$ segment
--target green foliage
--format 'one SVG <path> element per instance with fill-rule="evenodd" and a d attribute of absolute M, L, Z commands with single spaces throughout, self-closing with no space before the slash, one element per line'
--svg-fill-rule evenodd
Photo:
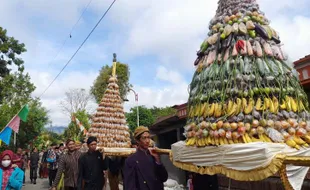
<path fill-rule="evenodd" d="M 49 121 L 48 114 L 47 110 L 43 107 L 41 103 L 38 99 L 33 99 L 35 100 L 30 101 L 28 105 L 29 105 L 29 110 L 30 110 L 28 115 L 27 122 L 23 122 L 21 121 L 20 125 L 19 132 L 16 136 L 16 146 L 18 147 L 27 148 L 27 145 L 33 143 L 44 129 L 44 127 Z M 20 107 L 18 109 L 8 105 L 9 104 L 3 104 L 0 108 L 1 127 L 1 129 L 13 118 L 15 114 L 19 111 Z M 13 133 L 12 135 L 10 145 L 9 147 L 13 149 L 14 147 L 13 138 Z"/>
<path fill-rule="evenodd" d="M 150 108 L 151 111 L 153 116 L 155 119 L 156 120 L 161 117 L 170 116 L 168 115 L 176 114 L 177 112 L 177 110 L 171 107 L 166 106 L 168 107 L 159 108 L 161 107 L 152 106 L 154 107 Z"/>
<path fill-rule="evenodd" d="M 21 122 L 19 134 L 18 132 L 17 137 L 17 146 L 23 146 L 30 143 L 33 143 L 34 141 L 40 134 L 44 129 L 44 125 L 45 126 L 48 124 L 49 120 L 48 115 L 48 111 L 43 107 L 41 102 L 37 99 L 35 99 L 29 103 L 29 110 L 30 110 L 28 115 L 27 122 Z"/>
<path fill-rule="evenodd" d="M 112 74 L 112 66 L 104 65 L 106 66 L 103 66 L 98 77 L 97 78 L 94 82 L 93 86 L 91 88 L 91 92 L 94 96 L 98 104 L 100 102 L 107 87 L 108 81 Z M 116 73 L 118 80 L 118 84 L 120 88 L 120 94 L 123 99 L 125 98 L 128 92 L 130 87 L 132 86 L 129 82 L 130 73 L 128 65 L 126 64 L 121 63 L 117 62 Z"/>
<path fill-rule="evenodd" d="M 17 56 L 26 51 L 25 46 L 25 44 L 21 43 L 20 44 L 18 40 L 16 40 L 12 37 L 7 36 L 7 30 L 0 27 L 0 42 L 1 40 L 0 47 L 0 77 L 4 77 L 10 73 L 10 68 L 9 70 L 8 66 L 14 64 L 18 67 L 18 71 L 22 71 L 24 70 L 23 61 L 21 58 L 17 58 L 19 57 Z"/>
<path fill-rule="evenodd" d="M 140 126 L 144 126 L 148 127 L 152 125 L 153 124 L 155 120 L 150 109 L 149 109 L 144 106 L 139 106 L 139 124 Z M 137 107 L 132 107 L 134 108 L 131 108 L 129 113 L 126 113 L 126 115 L 127 123 L 131 131 L 134 131 L 137 126 Z"/>
<path fill-rule="evenodd" d="M 54 143 L 59 144 L 64 141 L 63 136 L 48 130 L 48 128 L 44 128 L 39 136 L 35 139 L 33 144 L 32 145 L 37 148 L 42 149 L 42 147 L 47 147 L 52 144 Z"/>
<path fill-rule="evenodd" d="M 80 131 L 80 129 L 75 122 L 71 121 L 68 126 L 68 127 L 64 132 L 63 137 L 64 135 L 64 139 L 66 139 L 70 138 L 76 140 L 80 140 L 84 139 L 85 135 L 84 137 L 83 132 Z M 87 131 L 90 127 L 90 115 L 85 111 L 87 110 L 81 110 L 74 113 L 75 116 L 85 128 Z"/>
<path fill-rule="evenodd" d="M 173 108 L 169 107 L 164 107 L 162 108 L 154 106 L 153 108 L 147 108 L 144 106 L 139 106 L 139 125 L 142 126 L 146 126 L 148 127 L 154 124 L 154 123 L 158 118 L 174 114 L 178 111 Z M 129 113 L 126 113 L 126 115 L 127 123 L 131 131 L 133 132 L 137 126 L 137 107 L 132 107 L 134 108 L 131 108 Z"/>
<path fill-rule="evenodd" d="M 7 75 L 0 81 L 0 103 L 6 102 L 7 103 L 11 106 L 16 108 L 18 109 L 31 99 L 31 93 L 34 92 L 35 88 L 34 84 L 30 81 L 30 77 L 28 73 L 26 75 L 22 72 L 15 72 L 15 73 Z"/>
<path fill-rule="evenodd" d="M 20 125 L 19 132 L 16 136 L 16 146 L 26 148 L 29 144 L 33 143 L 44 129 L 44 126 L 49 122 L 47 110 L 43 107 L 39 99 L 33 99 L 31 96 L 35 89 L 34 85 L 31 81 L 28 73 L 24 73 L 24 61 L 17 56 L 26 51 L 25 45 L 12 37 L 7 37 L 7 31 L 0 27 L 0 119 L 0 129 L 2 130 L 5 126 L 27 102 L 30 110 L 28 115 L 27 122 L 21 122 Z M 18 72 L 10 73 L 10 67 L 17 66 Z M 12 136 L 9 148 L 14 149 L 13 138 L 13 134 Z M 7 148 L 5 145 L 1 145 L 1 149 Z"/>

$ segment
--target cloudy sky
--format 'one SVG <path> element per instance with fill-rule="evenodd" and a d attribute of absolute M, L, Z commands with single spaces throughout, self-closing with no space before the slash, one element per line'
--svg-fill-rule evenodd
<path fill-rule="evenodd" d="M 194 71 L 193 62 L 196 57 L 196 51 L 207 34 L 209 21 L 214 16 L 217 6 L 217 0 L 117 0 L 113 7 L 77 55 L 49 90 L 42 96 L 42 101 L 49 111 L 53 125 L 67 125 L 69 118 L 61 112 L 59 105 L 64 96 L 64 92 L 71 88 L 84 88 L 88 90 L 97 76 L 101 67 L 107 64 L 111 64 L 112 53 L 117 52 L 119 61 L 129 64 L 131 73 L 130 82 L 134 85 L 134 89 L 139 93 L 139 103 L 148 106 L 170 106 L 186 102 L 188 96 L 187 89 Z M 68 39 L 64 47 L 60 49 L 64 41 L 68 36 L 72 28 L 90 0 L 1 0 L 0 13 L 0 25 L 8 30 L 8 34 L 26 44 L 27 52 L 23 55 L 25 66 L 37 88 L 33 95 L 38 97 L 69 59 L 113 0 L 93 0 L 80 21 L 72 33 L 72 38 Z M 296 60 L 310 53 L 310 14 L 307 9 L 310 5 L 310 0 L 283 0 L 279 1 L 267 0 L 257 0 L 271 22 L 271 26 L 279 32 L 285 49 L 289 56 L 290 60 Z M 133 93 L 127 97 L 131 101 L 125 104 L 126 111 L 135 104 Z"/>

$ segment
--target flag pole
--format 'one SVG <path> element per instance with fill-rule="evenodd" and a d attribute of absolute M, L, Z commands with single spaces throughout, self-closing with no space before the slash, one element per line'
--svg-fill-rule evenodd
<path fill-rule="evenodd" d="M 16 145 L 16 132 L 14 132 L 14 148 Z"/>
<path fill-rule="evenodd" d="M 0 133 L 2 133 L 7 126 L 8 128 L 8 125 L 20 112 L 27 104 L 26 104 L 21 107 L 21 108 L 13 118 L 12 116 L 12 118 L 4 127 L 1 131 Z"/>

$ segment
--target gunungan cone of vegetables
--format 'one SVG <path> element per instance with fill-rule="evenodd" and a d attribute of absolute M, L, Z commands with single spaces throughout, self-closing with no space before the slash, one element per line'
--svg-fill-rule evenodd
<path fill-rule="evenodd" d="M 185 127 L 186 145 L 204 147 L 202 146 L 257 142 L 284 143 L 297 149 L 308 146 L 310 142 L 310 117 L 307 97 L 292 69 L 288 64 L 281 48 L 279 34 L 269 25 L 269 21 L 261 11 L 255 0 L 219 0 L 216 14 L 210 23 L 208 35 L 201 45 L 200 49 L 197 53 L 197 58 L 194 64 L 197 68 L 190 85 L 190 92 L 187 123 Z"/>
<path fill-rule="evenodd" d="M 116 56 L 114 53 L 113 66 L 113 70 L 112 75 L 109 80 L 108 86 L 105 92 L 97 110 L 92 119 L 91 127 L 88 132 L 87 136 L 93 136 L 97 137 L 98 141 L 98 147 L 121 148 L 130 148 L 131 145 L 130 140 L 129 128 L 126 124 L 126 120 L 122 102 L 119 91 L 119 87 L 117 83 L 118 82 L 116 74 L 115 75 L 116 69 Z"/>

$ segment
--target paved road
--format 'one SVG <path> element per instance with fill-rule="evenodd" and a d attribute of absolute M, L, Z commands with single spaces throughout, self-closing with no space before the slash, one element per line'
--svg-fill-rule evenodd
<path fill-rule="evenodd" d="M 48 179 L 37 179 L 37 184 L 35 185 L 30 183 L 29 174 L 29 170 L 27 170 L 26 173 L 26 181 L 25 186 L 21 189 L 24 190 L 48 190 L 49 188 L 49 186 Z M 110 190 L 110 188 L 108 184 L 107 187 L 105 190 Z M 122 186 L 120 184 L 120 190 L 123 190 Z"/>

